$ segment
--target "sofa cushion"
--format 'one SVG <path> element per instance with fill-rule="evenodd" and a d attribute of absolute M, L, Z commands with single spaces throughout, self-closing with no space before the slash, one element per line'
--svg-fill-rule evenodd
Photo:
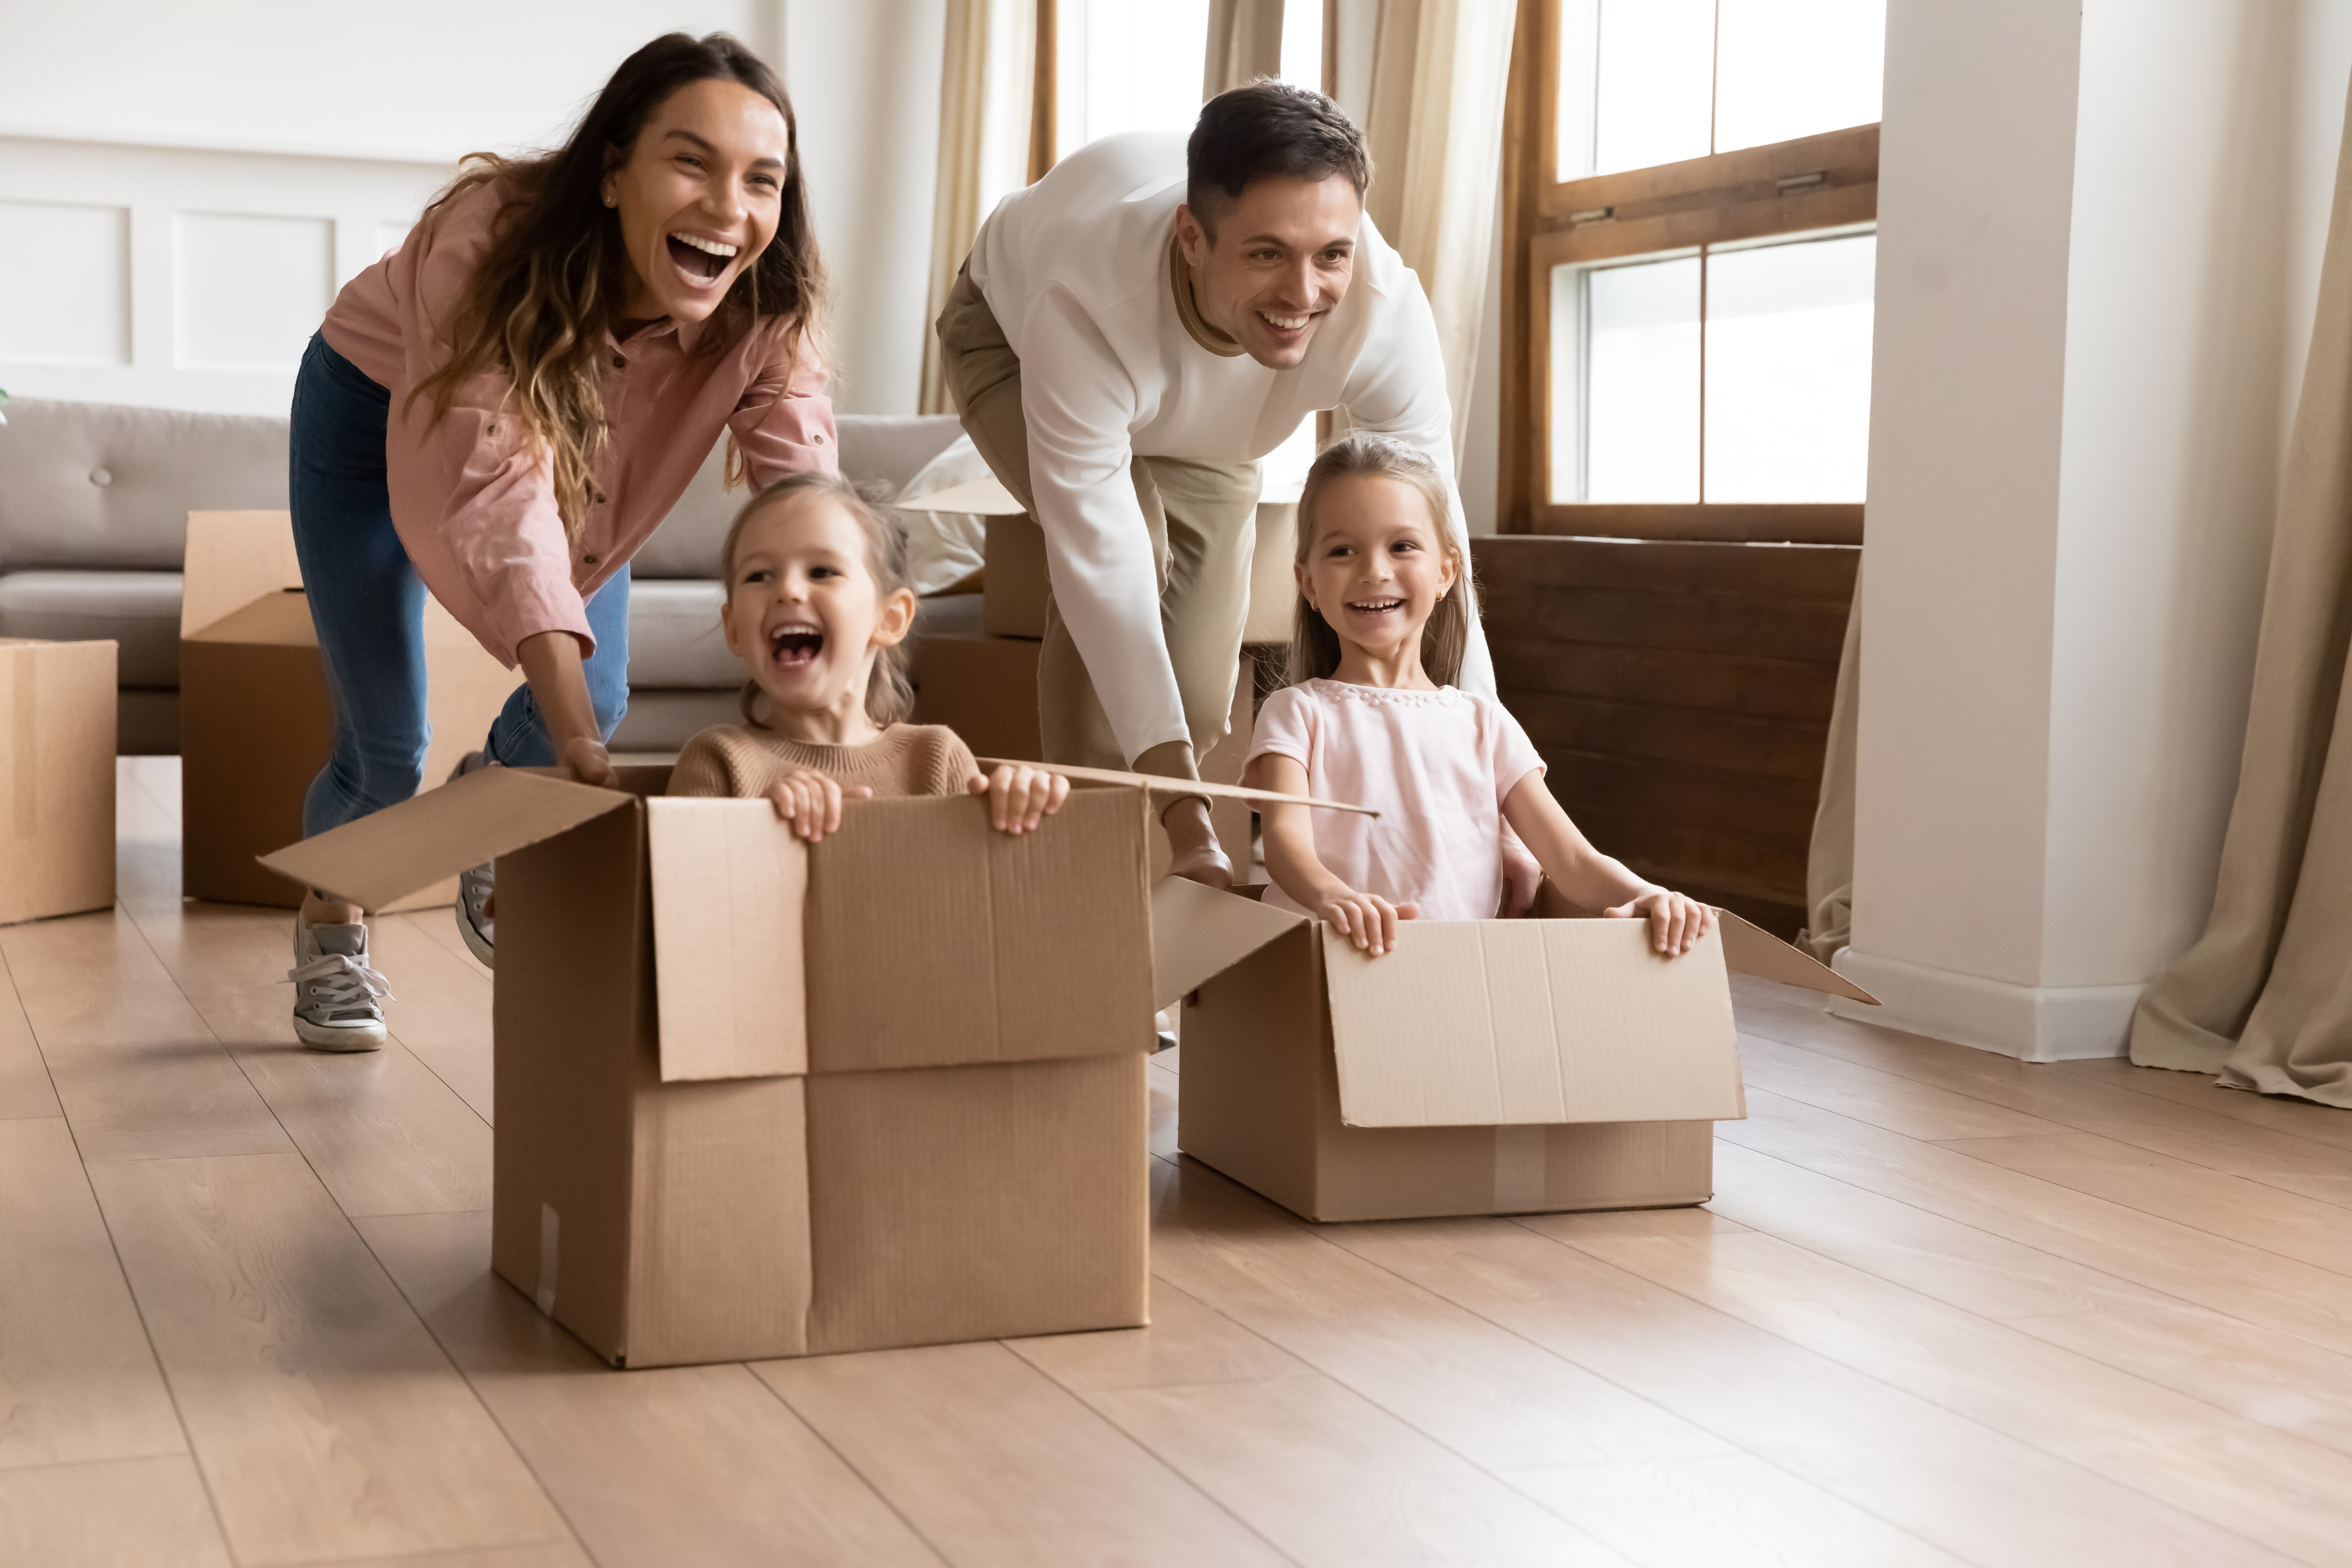
<path fill-rule="evenodd" d="M 648 579 L 709 579 L 717 576 L 719 552 L 730 525 L 750 494 L 746 489 L 727 490 L 723 482 L 723 437 L 662 524 L 633 559 L 633 574 L 639 584 Z M 875 484 L 895 491 L 961 433 L 954 416 L 842 416 L 837 424 L 842 472 L 855 482 Z"/>
<path fill-rule="evenodd" d="M 0 575 L 0 636 L 60 641 L 112 639 L 118 646 L 118 683 L 121 688 L 174 689 L 178 687 L 182 575 L 176 572 L 121 571 L 24 571 Z"/>
<path fill-rule="evenodd" d="M 7 403 L 5 426 L 0 426 L 0 573 L 47 568 L 178 571 L 183 560 L 186 514 L 193 510 L 283 510 L 288 504 L 288 421 L 281 417 L 228 416 L 21 398 Z"/>
<path fill-rule="evenodd" d="M 714 578 L 689 580 L 632 579 L 629 612 L 629 681 L 632 689 L 734 689 L 746 679 L 742 666 L 727 648 L 719 620 L 724 595 Z"/>

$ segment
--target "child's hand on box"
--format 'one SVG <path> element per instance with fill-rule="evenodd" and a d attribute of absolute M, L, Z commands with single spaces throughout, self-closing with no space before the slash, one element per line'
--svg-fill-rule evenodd
<path fill-rule="evenodd" d="M 1015 835 L 1035 830 L 1045 816 L 1056 814 L 1069 794 L 1068 778 L 1041 768 L 1006 763 L 986 777 L 973 775 L 969 784 L 970 794 L 989 797 L 992 823 L 997 830 Z"/>
<path fill-rule="evenodd" d="M 831 777 L 815 770 L 803 769 L 788 773 L 765 793 L 780 818 L 791 823 L 794 833 L 813 843 L 840 826 L 843 799 L 871 798 L 873 790 L 861 784 L 846 792 Z"/>
<path fill-rule="evenodd" d="M 1658 952 L 1672 957 L 1689 952 L 1713 927 L 1714 910 L 1683 894 L 1653 885 L 1635 898 L 1602 911 L 1607 918 L 1644 918 L 1650 922 L 1653 943 Z"/>
<path fill-rule="evenodd" d="M 1376 895 L 1357 892 L 1345 887 L 1319 902 L 1317 917 L 1347 935 L 1356 948 L 1376 957 L 1395 947 L 1398 921 L 1415 919 L 1419 907 L 1412 902 L 1394 905 Z"/>

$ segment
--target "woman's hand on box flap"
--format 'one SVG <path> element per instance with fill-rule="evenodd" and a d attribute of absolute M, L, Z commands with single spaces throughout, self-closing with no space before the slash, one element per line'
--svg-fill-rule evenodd
<path fill-rule="evenodd" d="M 839 829 L 844 799 L 871 798 L 873 790 L 862 784 L 846 792 L 830 776 L 812 769 L 795 770 L 771 786 L 766 794 L 779 818 L 791 823 L 793 833 L 814 844 L 827 833 Z"/>
<path fill-rule="evenodd" d="M 620 781 L 605 746 L 600 741 L 582 736 L 575 736 L 562 742 L 558 757 L 563 767 L 582 783 L 610 789 L 619 789 Z"/>
<path fill-rule="evenodd" d="M 1356 948 L 1376 958 L 1395 947 L 1398 921 L 1417 918 L 1418 907 L 1413 903 L 1392 904 L 1378 896 L 1343 888 L 1323 900 L 1317 910 L 1318 918 L 1347 935 Z"/>
<path fill-rule="evenodd" d="M 1015 835 L 1035 830 L 1045 816 L 1056 814 L 1070 794 L 1068 778 L 1044 769 L 1018 763 L 1003 763 L 985 777 L 975 775 L 969 782 L 970 794 L 988 797 L 992 826 L 997 830 Z"/>
<path fill-rule="evenodd" d="M 1653 885 L 1636 898 L 1603 911 L 1606 918 L 1644 918 L 1650 922 L 1653 944 L 1658 952 L 1672 959 L 1690 951 L 1714 925 L 1714 911 L 1709 906 L 1675 892 Z"/>

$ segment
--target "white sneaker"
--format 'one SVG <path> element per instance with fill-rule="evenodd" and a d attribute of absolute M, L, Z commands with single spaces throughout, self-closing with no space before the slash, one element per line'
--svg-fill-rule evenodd
<path fill-rule="evenodd" d="M 287 978 L 296 986 L 293 1019 L 298 1037 L 311 1048 L 339 1053 L 381 1049 L 387 1038 L 383 1014 L 378 999 L 393 996 L 383 977 L 368 965 L 368 932 L 365 924 L 311 925 L 298 913 L 294 935 L 295 964 Z"/>
<path fill-rule="evenodd" d="M 458 896 L 454 910 L 457 926 L 467 950 L 483 966 L 495 969 L 494 919 L 487 910 L 495 891 L 494 862 L 486 862 L 461 872 L 458 880 Z M 477 750 L 463 757 L 450 776 L 452 781 L 488 765 L 482 752 Z"/>

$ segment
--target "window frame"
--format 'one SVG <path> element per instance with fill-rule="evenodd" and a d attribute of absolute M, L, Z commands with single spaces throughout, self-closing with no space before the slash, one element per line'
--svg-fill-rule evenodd
<path fill-rule="evenodd" d="M 1860 543 L 1864 510 L 1860 503 L 1659 503 L 1555 502 L 1551 499 L 1551 270 L 1555 266 L 1604 261 L 1873 224 L 1875 220 L 1880 126 L 1874 123 L 1644 168 L 1561 181 L 1557 176 L 1561 0 L 1523 0 L 1518 8 L 1506 114 L 1504 185 L 1506 354 L 1499 526 L 1504 532 L 1653 539 Z"/>

